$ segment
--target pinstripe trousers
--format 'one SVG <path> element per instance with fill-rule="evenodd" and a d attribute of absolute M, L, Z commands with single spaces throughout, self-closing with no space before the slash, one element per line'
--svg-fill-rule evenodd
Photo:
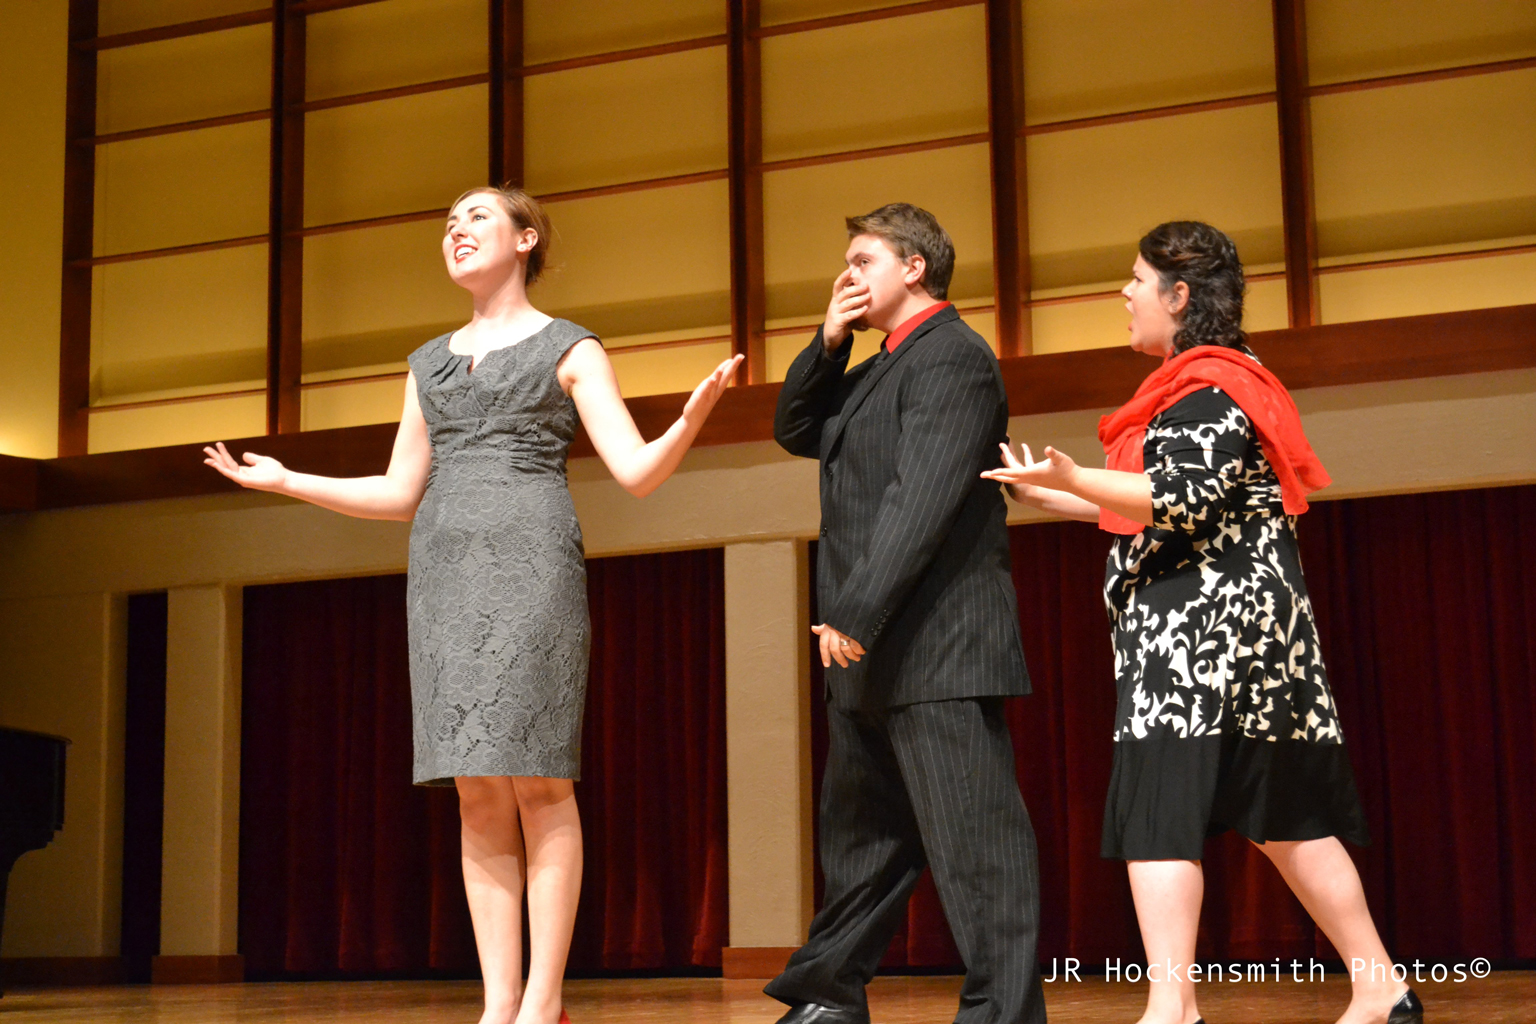
<path fill-rule="evenodd" d="M 867 1016 L 866 987 L 904 916 L 908 899 L 926 864 L 931 865 L 945 914 L 967 970 L 955 1024 L 1042 1024 L 1046 1018 L 1037 951 L 1039 901 L 1036 844 L 1030 820 L 1017 785 L 1012 747 L 999 696 L 916 703 L 873 713 L 828 707 L 829 747 L 820 806 L 820 852 L 826 883 L 823 907 L 812 922 L 808 940 L 764 992 L 791 1005 L 814 1002 Z"/>

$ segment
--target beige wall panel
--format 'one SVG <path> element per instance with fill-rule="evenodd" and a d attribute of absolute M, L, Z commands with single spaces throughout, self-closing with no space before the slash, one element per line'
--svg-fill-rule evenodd
<path fill-rule="evenodd" d="M 1259 282 L 1249 282 L 1245 296 L 1243 327 L 1245 331 L 1254 332 L 1284 329 L 1289 326 L 1289 315 L 1286 283 L 1283 279 Z"/>
<path fill-rule="evenodd" d="M 768 382 L 780 382 L 784 380 L 793 360 L 810 344 L 817 326 L 813 324 L 800 333 L 771 336 L 765 339 L 765 350 Z M 854 366 L 877 353 L 884 336 L 880 331 L 866 331 L 855 334 L 849 365 Z"/>
<path fill-rule="evenodd" d="M 90 418 L 89 452 L 94 453 L 193 443 L 262 435 L 266 433 L 266 405 L 263 393 L 244 396 L 129 409 L 93 412 Z M 252 381 L 252 386 L 260 386 L 262 381 Z"/>
<path fill-rule="evenodd" d="M 610 349 L 610 355 L 622 394 L 627 397 L 643 395 L 690 392 L 724 360 L 731 356 L 730 341 L 668 349 L 625 353 L 623 348 Z"/>
<path fill-rule="evenodd" d="M 1274 88 L 1271 6 L 1258 2 L 1235 3 L 1230 0 L 1164 0 L 1152 8 L 1134 9 L 1121 0 L 1028 0 L 1023 4 L 1025 99 L 1027 123 L 1058 121 L 1268 91 Z"/>
<path fill-rule="evenodd" d="M 531 77 L 525 81 L 525 186 L 536 195 L 722 168 L 727 164 L 727 85 L 724 47 L 714 47 L 641 60 L 620 62 Z"/>
<path fill-rule="evenodd" d="M 0 3 L 0 183 L 0 286 L 0 356 L 6 368 L 6 390 L 0 404 L 0 453 L 37 458 L 53 457 L 57 450 L 61 230 L 63 186 L 65 67 L 68 50 L 67 5 L 55 3 Z"/>
<path fill-rule="evenodd" d="M 471 298 L 447 274 L 441 251 L 443 222 L 434 220 L 313 236 L 305 240 L 304 275 L 304 368 L 307 373 L 396 362 L 432 338 L 467 322 L 472 312 Z"/>
<path fill-rule="evenodd" d="M 770 319 L 822 314 L 827 306 L 833 281 L 843 268 L 847 239 L 843 218 L 868 212 L 889 202 L 911 202 L 932 212 L 951 236 L 956 248 L 956 264 L 949 297 L 957 301 L 990 295 L 993 290 L 991 200 L 987 146 L 975 145 L 772 172 L 764 180 L 765 260 L 768 315 Z"/>
<path fill-rule="evenodd" d="M 1324 257 L 1389 251 L 1417 246 L 1499 239 L 1536 233 L 1536 69 L 1317 97 L 1312 100 L 1313 147 L 1319 253 Z"/>
<path fill-rule="evenodd" d="M 169 590 L 165 681 L 165 722 L 160 953 L 167 956 L 230 955 L 238 953 L 238 902 L 242 589 L 215 585 Z"/>
<path fill-rule="evenodd" d="M 1120 295 L 1034 306 L 1031 311 L 1035 354 L 1121 346 L 1128 344 L 1129 314 Z M 1253 332 L 1284 328 L 1288 322 L 1286 288 L 1284 280 L 1250 283 L 1246 294 L 1243 326 L 1246 331 Z"/>
<path fill-rule="evenodd" d="M 269 128 L 266 122 L 252 122 L 114 143 L 96 148 L 95 254 L 104 255 L 198 243 L 265 233 L 269 225 Z"/>
<path fill-rule="evenodd" d="M 270 108 L 271 98 L 271 26 L 258 25 L 100 51 L 98 57 L 97 132 L 113 132 Z"/>
<path fill-rule="evenodd" d="M 1076 350 L 1117 347 L 1128 344 L 1128 330 L 1129 316 L 1119 295 L 1032 307 L 1033 353 L 1037 355 Z"/>
<path fill-rule="evenodd" d="M 2 955 L 6 957 L 116 956 L 120 934 L 125 608 L 121 601 L 100 590 L 89 593 L 0 601 L 0 725 L 67 737 L 64 827 L 44 849 L 23 854 L 10 875 Z"/>
<path fill-rule="evenodd" d="M 642 4 L 631 0 L 524 0 L 524 59 L 527 65 L 726 33 L 726 5 L 716 0 L 647 0 Z"/>
<path fill-rule="evenodd" d="M 301 409 L 301 429 L 306 431 L 328 429 L 369 424 L 398 422 L 402 414 L 405 384 L 403 380 L 382 380 L 318 388 L 307 388 L 302 392 Z"/>
<path fill-rule="evenodd" d="M 796 334 L 774 335 L 765 339 L 767 379 L 770 383 L 784 380 L 793 361 L 809 344 L 818 325 L 812 324 Z M 964 322 L 982 336 L 995 354 L 998 348 L 996 336 L 996 316 L 991 310 L 975 312 L 961 312 Z M 877 353 L 885 336 L 882 332 L 870 330 L 855 334 L 849 365 L 854 366 Z"/>
<path fill-rule="evenodd" d="M 1536 303 L 1536 252 L 1512 255 L 1333 273 L 1319 277 L 1319 295 L 1323 322 L 1332 323 L 1513 305 Z"/>
<path fill-rule="evenodd" d="M 1532 56 L 1536 54 L 1536 5 L 1526 0 L 1392 0 L 1307 0 L 1306 11 L 1310 80 L 1319 84 Z"/>
<path fill-rule="evenodd" d="M 980 5 L 767 38 L 762 41 L 763 156 L 773 160 L 987 131 L 985 11 Z M 918 72 L 942 66 L 943 74 Z"/>
<path fill-rule="evenodd" d="M 605 337 L 618 337 L 668 330 L 715 325 L 729 321 L 729 219 L 727 183 L 720 181 L 555 203 L 547 206 L 555 228 L 549 270 L 529 295 L 536 306 L 554 315 L 567 317 Z"/>
<path fill-rule="evenodd" d="M 103 34 L 120 33 L 248 11 L 261 6 L 259 0 L 99 0 L 98 30 Z"/>
<path fill-rule="evenodd" d="M 153 392 L 264 379 L 266 371 L 267 245 L 250 246 L 95 267 L 93 285 L 92 357 L 94 397 L 119 399 Z"/>
<path fill-rule="evenodd" d="M 312 112 L 306 116 L 305 178 L 305 224 L 315 225 L 447 207 L 464 190 L 485 183 L 488 155 L 488 92 L 483 85 Z"/>
<path fill-rule="evenodd" d="M 814 910 L 810 718 L 808 561 L 803 540 L 781 540 L 766 543 L 736 544 L 725 547 L 725 609 L 728 842 L 729 944 L 734 947 L 784 947 L 803 942 Z"/>
<path fill-rule="evenodd" d="M 885 8 L 897 5 L 895 0 L 761 0 L 761 23 L 766 26 Z"/>
<path fill-rule="evenodd" d="M 1210 222 L 1233 238 L 1248 266 L 1283 259 L 1278 140 L 1274 107 L 1269 104 L 1034 136 L 1028 146 L 1029 229 L 1033 287 L 1044 289 L 1104 282 L 1123 283 L 1136 254 L 1136 243 L 1147 230 L 1166 220 L 1193 219 Z"/>
<path fill-rule="evenodd" d="M 488 71 L 488 11 L 486 0 L 391 0 L 310 15 L 306 20 L 306 97 L 317 99 L 482 73 Z"/>

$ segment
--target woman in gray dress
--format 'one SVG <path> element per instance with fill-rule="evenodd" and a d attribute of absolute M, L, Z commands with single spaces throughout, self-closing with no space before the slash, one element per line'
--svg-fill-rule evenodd
<path fill-rule="evenodd" d="M 609 358 L 592 332 L 534 309 L 526 293 L 543 268 L 552 230 L 540 204 L 521 190 L 475 189 L 454 202 L 441 244 L 449 275 L 473 296 L 474 314 L 468 325 L 426 343 L 410 356 L 402 418 L 388 471 L 382 476 L 341 479 L 295 473 L 269 457 L 246 453 L 238 463 L 221 444 L 205 449 L 206 463 L 244 487 L 281 493 L 362 518 L 411 520 L 408 609 L 416 783 L 458 787 L 463 871 L 485 985 L 483 1024 L 549 1024 L 562 1019 L 561 985 L 580 888 L 583 846 L 572 782 L 578 777 L 589 642 L 582 539 L 566 481 L 566 454 L 580 418 L 605 465 L 628 492 L 644 497 L 673 472 L 740 363 L 740 356 L 725 361 L 695 389 L 678 420 L 656 441 L 644 443 L 622 400 Z M 521 904 L 526 884 L 531 958 L 525 987 L 521 975 Z"/>

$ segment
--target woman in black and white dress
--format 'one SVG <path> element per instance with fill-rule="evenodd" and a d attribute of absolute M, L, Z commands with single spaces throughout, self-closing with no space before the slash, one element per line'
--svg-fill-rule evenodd
<path fill-rule="evenodd" d="M 1100 425 L 1110 468 L 1090 470 L 1050 447 L 1036 463 L 1025 446 L 1023 463 L 1004 446 L 1006 467 L 983 474 L 1006 484 L 1015 499 L 1061 516 L 1092 521 L 1117 534 L 1106 570 L 1105 595 L 1114 638 L 1118 700 L 1113 771 L 1105 808 L 1102 855 L 1126 861 L 1149 966 L 1149 999 L 1141 1024 L 1192 1024 L 1200 1019 L 1193 982 L 1182 968 L 1194 962 L 1203 880 L 1200 862 L 1204 840 L 1235 828 L 1268 856 L 1352 970 L 1353 995 L 1340 1024 L 1406 1024 L 1423 1018 L 1414 992 L 1395 977 L 1369 912 L 1359 876 L 1340 839 L 1364 844 L 1368 838 L 1303 579 L 1294 526 L 1307 492 L 1326 485 L 1327 477 L 1306 441 L 1291 397 L 1248 350 L 1241 326 L 1244 275 L 1231 239 L 1207 224 L 1174 221 L 1143 237 L 1126 295 L 1132 349 L 1165 358 L 1128 404 Z"/>

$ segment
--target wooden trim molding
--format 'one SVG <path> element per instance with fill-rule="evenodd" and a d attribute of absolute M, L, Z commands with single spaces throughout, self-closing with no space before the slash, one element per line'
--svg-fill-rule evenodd
<path fill-rule="evenodd" d="M 986 0 L 919 0 L 919 1 L 839 15 L 782 23 L 754 29 L 753 34 L 754 38 L 800 33 L 880 20 L 916 15 L 981 4 Z"/>
<path fill-rule="evenodd" d="M 524 86 L 522 77 L 524 54 L 524 21 L 523 0 L 492 0 L 489 4 L 489 84 L 489 151 L 488 184 L 495 186 L 511 185 L 521 187 L 524 181 Z"/>
<path fill-rule="evenodd" d="M 89 420 L 85 410 L 90 401 L 93 270 L 88 262 L 94 254 L 95 147 L 66 146 L 64 154 L 63 224 L 58 413 L 58 451 L 60 455 L 85 454 L 89 443 Z M 98 28 L 98 0 L 69 0 L 68 31 L 72 44 L 67 56 L 66 79 L 65 139 L 81 138 L 93 134 L 96 126 L 97 51 L 78 44 L 95 36 Z"/>
<path fill-rule="evenodd" d="M 749 386 L 764 383 L 766 376 L 766 351 L 764 333 L 766 318 L 763 191 L 761 49 L 756 33 L 760 25 L 760 0 L 731 0 L 728 10 L 727 66 L 729 119 L 728 132 L 728 174 L 730 303 L 733 353 L 746 357 L 736 380 Z"/>
<path fill-rule="evenodd" d="M 727 947 L 722 948 L 722 978 L 729 979 L 767 980 L 776 977 L 784 970 L 790 957 L 799 947 Z"/>
<path fill-rule="evenodd" d="M 158 985 L 242 983 L 245 979 L 244 956 L 236 955 L 210 955 L 154 956 L 151 962 L 151 982 Z"/>
<path fill-rule="evenodd" d="M 174 39 L 266 23 L 273 19 L 272 9 L 257 9 L 219 16 L 97 37 L 94 26 L 88 36 L 72 40 L 72 49 L 95 51 Z"/>
<path fill-rule="evenodd" d="M 1003 358 L 1031 354 L 1032 319 L 1026 306 L 1031 292 L 1028 244 L 1028 203 L 1024 124 L 1023 48 L 1022 12 L 1018 0 L 986 0 L 990 176 L 992 196 L 996 325 L 999 353 Z"/>
<path fill-rule="evenodd" d="M 0 981 L 6 987 L 90 987 L 125 984 L 129 978 L 125 958 L 117 956 L 78 956 L 74 957 L 13 957 L 0 960 Z"/>
<path fill-rule="evenodd" d="M 306 16 L 284 0 L 274 0 L 272 59 L 268 277 L 268 324 L 266 390 L 266 427 L 268 434 L 295 433 L 301 429 L 302 318 L 304 241 L 293 234 L 304 222 L 304 175 L 306 60 Z"/>
<path fill-rule="evenodd" d="M 1284 250 L 1287 286 L 1289 327 L 1304 327 L 1318 322 L 1317 251 L 1304 0 L 1272 0 L 1279 137 Z"/>
<path fill-rule="evenodd" d="M 652 58 L 700 49 L 728 45 L 729 35 L 717 34 L 645 46 L 591 54 L 523 66 L 514 73 L 522 77 L 528 77 L 607 64 Z"/>
<path fill-rule="evenodd" d="M 1260 332 L 1250 336 L 1255 351 L 1291 390 L 1536 367 L 1536 304 Z M 201 443 L 45 460 L 0 459 L 0 485 L 15 503 L 35 493 L 34 510 L 233 492 L 237 487 L 202 465 Z M 1012 416 L 1114 407 L 1125 401 L 1156 362 L 1122 347 L 1002 359 L 1001 364 Z M 252 450 L 272 455 L 298 471 L 340 476 L 374 475 L 386 469 L 397 427 L 389 423 L 227 441 L 234 453 Z M 729 388 L 694 443 L 697 447 L 770 440 L 780 384 Z M 644 437 L 658 437 L 681 413 L 687 394 L 642 396 L 626 402 Z M 584 433 L 571 448 L 572 458 L 594 454 Z M 23 465 L 35 466 L 35 486 Z"/>
<path fill-rule="evenodd" d="M 0 454 L 0 513 L 33 509 L 37 507 L 39 464 L 38 460 Z"/>

